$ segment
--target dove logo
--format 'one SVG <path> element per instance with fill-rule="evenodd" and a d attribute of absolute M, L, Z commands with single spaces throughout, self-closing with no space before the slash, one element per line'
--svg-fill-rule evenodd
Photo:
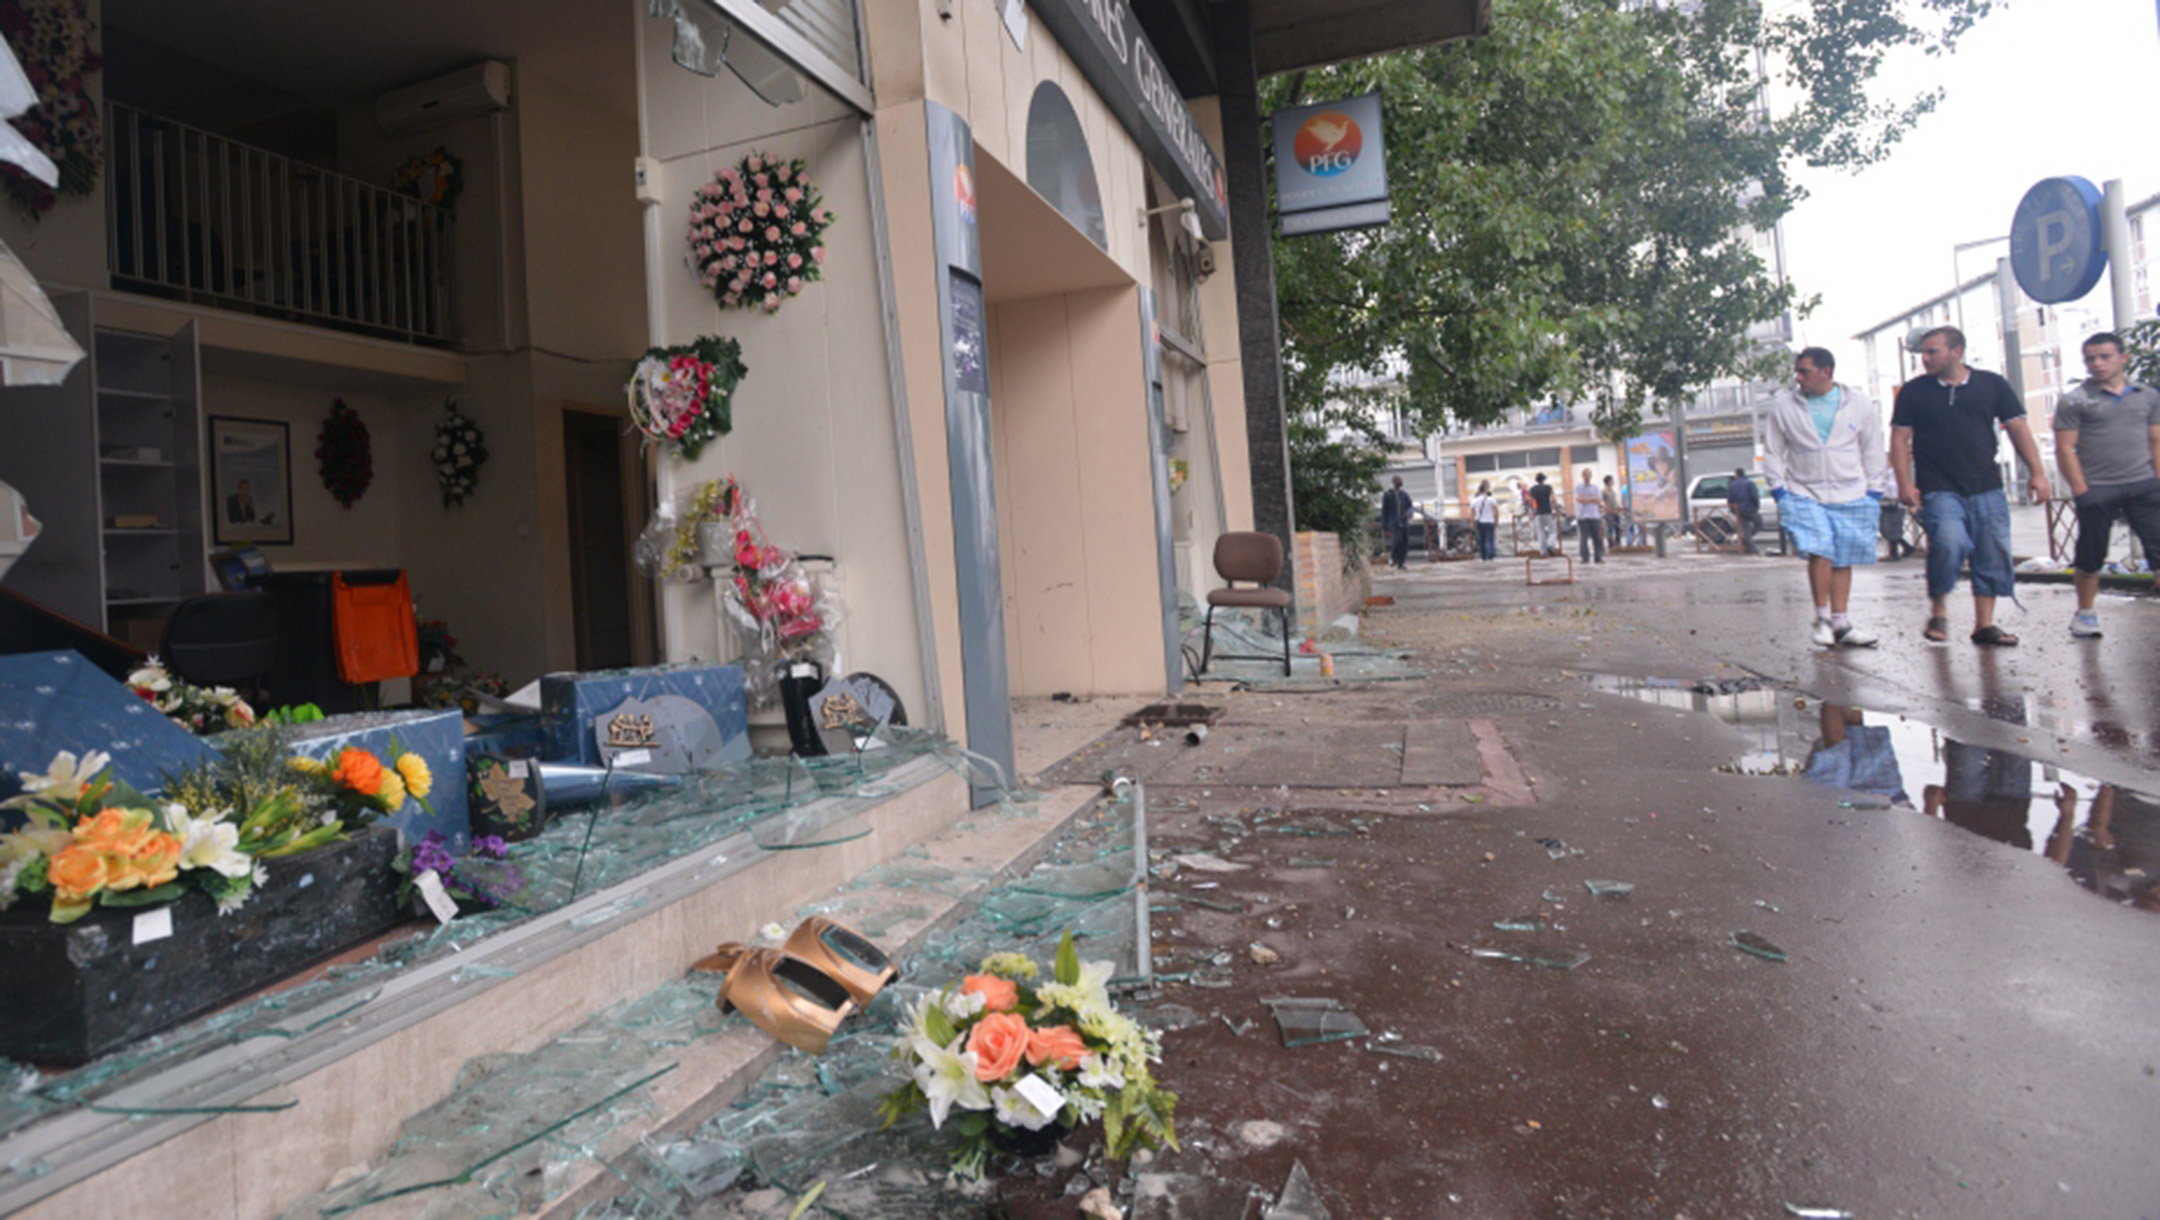
<path fill-rule="evenodd" d="M 1315 177 L 1331 177 L 1348 171 L 1356 162 L 1362 149 L 1362 133 L 1356 121 L 1346 114 L 1336 111 L 1324 111 L 1310 117 L 1298 130 L 1293 141 L 1293 156 L 1299 167 Z"/>

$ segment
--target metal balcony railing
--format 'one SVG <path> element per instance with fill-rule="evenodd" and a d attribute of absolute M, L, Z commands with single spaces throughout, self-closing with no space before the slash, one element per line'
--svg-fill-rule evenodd
<path fill-rule="evenodd" d="M 108 171 L 108 255 L 117 287 L 413 342 L 439 344 L 450 340 L 449 256 L 450 214 L 440 206 L 147 113 L 125 104 L 107 101 L 106 148 Z"/>

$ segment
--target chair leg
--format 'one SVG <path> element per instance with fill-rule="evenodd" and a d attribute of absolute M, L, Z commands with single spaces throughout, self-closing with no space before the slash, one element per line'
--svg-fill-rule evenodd
<path fill-rule="evenodd" d="M 1200 674 L 1204 675 L 1207 671 L 1211 657 L 1212 629 L 1212 616 L 1214 607 L 1211 603 L 1205 616 L 1203 642 L 1203 654 L 1199 669 Z"/>
<path fill-rule="evenodd" d="M 1291 676 L 1292 670 L 1290 635 L 1291 612 L 1287 607 L 1281 611 L 1283 627 L 1283 654 L 1284 674 L 1286 678 Z"/>

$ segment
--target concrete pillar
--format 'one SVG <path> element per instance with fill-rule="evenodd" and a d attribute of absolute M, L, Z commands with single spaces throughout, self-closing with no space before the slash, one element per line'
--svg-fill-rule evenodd
<path fill-rule="evenodd" d="M 1227 0 L 1214 6 L 1215 55 L 1219 74 L 1224 158 L 1228 193 L 1255 530 L 1272 533 L 1283 539 L 1286 562 L 1278 586 L 1294 589 L 1294 519 L 1280 357 L 1281 343 L 1268 204 L 1265 155 L 1252 36 L 1251 0 Z"/>

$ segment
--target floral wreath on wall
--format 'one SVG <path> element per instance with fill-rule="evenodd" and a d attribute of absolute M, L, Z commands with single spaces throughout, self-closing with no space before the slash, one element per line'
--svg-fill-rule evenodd
<path fill-rule="evenodd" d="M 92 24 L 75 0 L 0 0 L 0 31 L 17 56 L 38 97 L 36 105 L 12 121 L 12 126 L 55 163 L 60 175 L 57 189 L 47 187 L 13 164 L 0 173 L 0 186 L 23 215 L 33 223 L 57 205 L 60 195 L 87 196 L 94 189 L 103 162 L 100 116 L 91 98 L 86 76 L 102 69 L 102 58 L 91 46 Z"/>
<path fill-rule="evenodd" d="M 370 433 L 356 411 L 339 399 L 335 399 L 330 413 L 322 425 L 315 454 L 325 488 L 347 509 L 362 497 L 372 481 L 372 457 Z"/>
<path fill-rule="evenodd" d="M 807 284 L 821 280 L 825 249 L 822 237 L 833 218 L 801 159 L 782 161 L 754 151 L 735 166 L 722 169 L 693 197 L 688 232 L 692 267 L 723 308 L 760 308 L 772 313 Z"/>
<path fill-rule="evenodd" d="M 392 188 L 426 203 L 452 209 L 465 183 L 462 160 L 443 147 L 439 146 L 429 152 L 417 155 L 400 164 L 394 172 L 391 181 Z"/>
<path fill-rule="evenodd" d="M 736 340 L 706 336 L 686 345 L 651 348 L 637 364 L 626 388 L 630 418 L 651 442 L 669 447 L 683 460 L 694 460 L 709 441 L 732 430 L 731 401 L 733 392 L 747 373 Z"/>
<path fill-rule="evenodd" d="M 448 416 L 436 425 L 436 441 L 432 453 L 445 508 L 460 505 L 475 491 L 478 470 L 488 457 L 483 435 L 476 423 L 457 410 L 457 396 L 451 395 L 444 403 Z"/>

